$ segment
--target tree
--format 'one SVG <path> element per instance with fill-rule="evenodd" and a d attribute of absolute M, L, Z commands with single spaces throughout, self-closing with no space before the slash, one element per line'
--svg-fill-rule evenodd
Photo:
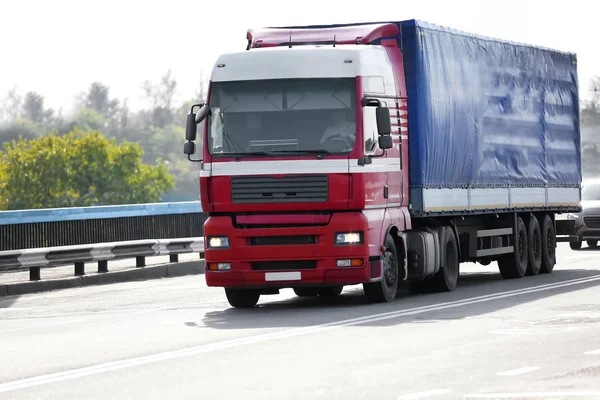
<path fill-rule="evenodd" d="M 15 86 L 7 92 L 5 100 L 3 101 L 2 110 L 0 110 L 0 122 L 12 122 L 20 117 L 21 113 L 22 101 L 22 97 L 17 94 L 17 90 Z"/>
<path fill-rule="evenodd" d="M 171 78 L 171 70 L 169 69 L 166 74 L 162 76 L 158 84 L 154 84 L 147 80 L 142 83 L 142 88 L 147 98 L 151 105 L 151 109 L 149 121 L 151 121 L 153 125 L 161 128 L 173 122 L 174 115 L 173 108 L 173 99 L 175 95 L 177 86 L 176 80 Z"/>
<path fill-rule="evenodd" d="M 82 132 L 77 128 L 63 136 L 53 134 L 29 141 L 24 139 L 4 144 L 4 152 L 0 153 L 0 209 L 27 209 L 145 203 L 158 202 L 163 194 L 174 186 L 174 180 L 160 159 L 155 166 L 142 163 L 143 150 L 138 144 L 127 142 L 117 145 L 115 139 L 108 139 L 99 132 Z"/>
<path fill-rule="evenodd" d="M 34 92 L 28 92 L 25 97 L 23 108 L 23 117 L 35 123 L 43 123 L 45 118 L 44 103 L 44 97 Z"/>

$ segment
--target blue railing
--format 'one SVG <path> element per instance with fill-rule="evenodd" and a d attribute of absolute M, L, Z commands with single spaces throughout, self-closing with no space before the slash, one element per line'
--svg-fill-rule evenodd
<path fill-rule="evenodd" d="M 112 242 L 187 238 L 203 236 L 203 224 L 207 214 L 203 212 L 199 201 L 163 203 L 105 206 L 26 210 L 0 212 L 0 251 L 6 251 Z"/>
<path fill-rule="evenodd" d="M 0 212 L 0 225 L 13 225 L 18 224 L 81 220 L 132 217 L 185 214 L 201 213 L 202 209 L 199 201 L 191 201 L 190 202 L 160 203 L 88 207 L 59 208 L 47 209 L 24 210 L 6 211 Z"/>

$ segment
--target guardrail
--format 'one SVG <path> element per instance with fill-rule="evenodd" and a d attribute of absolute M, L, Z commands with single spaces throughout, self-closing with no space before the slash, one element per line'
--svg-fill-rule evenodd
<path fill-rule="evenodd" d="M 108 272 L 108 261 L 129 258 L 136 258 L 136 267 L 145 267 L 145 257 L 153 256 L 170 255 L 170 262 L 178 262 L 178 254 L 199 252 L 201 259 L 204 255 L 203 226 L 206 216 L 198 202 L 168 203 L 51 209 L 11 211 L 0 212 L 0 272 L 9 270 L 29 268 L 30 280 L 40 280 L 40 268 L 56 267 L 74 264 L 76 276 L 85 275 L 85 263 L 98 262 L 98 273 Z"/>
<path fill-rule="evenodd" d="M 108 261 L 129 258 L 136 258 L 136 267 L 140 268 L 146 265 L 145 258 L 151 256 L 170 255 L 170 262 L 178 262 L 179 254 L 199 252 L 200 258 L 204 258 L 204 238 L 191 238 L 187 239 L 146 240 L 85 245 L 30 249 L 0 252 L 0 271 L 29 268 L 30 280 L 36 281 L 41 279 L 41 268 L 64 266 L 73 263 L 76 277 L 85 275 L 85 262 L 98 262 L 98 273 L 108 273 Z"/>

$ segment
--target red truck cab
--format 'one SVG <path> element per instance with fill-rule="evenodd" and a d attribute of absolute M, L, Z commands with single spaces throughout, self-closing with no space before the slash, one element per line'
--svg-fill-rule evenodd
<path fill-rule="evenodd" d="M 402 232 L 411 226 L 408 210 L 408 145 L 407 104 L 402 55 L 395 38 L 399 28 L 393 24 L 368 24 L 356 26 L 320 29 L 268 29 L 248 32 L 248 48 L 244 51 L 222 55 L 217 61 L 210 80 L 207 103 L 188 115 L 187 140 L 195 140 L 197 123 L 204 120 L 200 188 L 202 209 L 210 215 L 204 225 L 207 286 L 225 287 L 229 302 L 236 307 L 255 306 L 261 294 L 278 293 L 280 288 L 293 288 L 299 296 L 338 295 L 345 285 L 362 284 L 370 301 L 391 301 L 395 296 L 399 279 L 405 279 L 406 272 L 398 268 L 397 254 L 405 254 Z M 196 153 L 194 142 L 185 143 L 187 155 Z"/>

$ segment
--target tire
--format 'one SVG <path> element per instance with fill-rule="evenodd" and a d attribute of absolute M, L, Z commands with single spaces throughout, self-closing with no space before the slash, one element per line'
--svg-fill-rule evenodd
<path fill-rule="evenodd" d="M 592 248 L 596 248 L 598 244 L 598 240 L 588 240 L 587 241 L 586 240 L 588 247 Z"/>
<path fill-rule="evenodd" d="M 363 290 L 369 302 L 376 303 L 390 302 L 395 300 L 398 288 L 398 272 L 399 274 L 397 251 L 395 244 L 391 235 L 387 233 L 384 245 L 386 249 L 381 258 L 382 268 L 382 278 L 380 281 L 363 284 Z"/>
<path fill-rule="evenodd" d="M 574 240 L 570 240 L 569 244 L 571 249 L 574 250 L 580 250 L 582 247 L 582 242 L 576 239 Z"/>
<path fill-rule="evenodd" d="M 460 266 L 457 240 L 452 229 L 448 225 L 438 229 L 440 252 L 441 265 L 439 270 L 428 283 L 431 285 L 431 289 L 436 292 L 449 292 L 454 290 L 457 285 L 460 273 Z"/>
<path fill-rule="evenodd" d="M 236 308 L 252 308 L 257 304 L 260 297 L 260 292 L 251 290 L 229 289 L 225 289 L 227 299 L 230 305 Z"/>
<path fill-rule="evenodd" d="M 521 217 L 518 217 L 517 220 L 515 236 L 515 240 L 513 244 L 514 252 L 503 256 L 498 259 L 499 270 L 503 278 L 508 279 L 515 279 L 524 277 L 527 271 L 529 262 L 528 240 L 527 229 Z"/>
<path fill-rule="evenodd" d="M 529 264 L 526 273 L 529 276 L 535 276 L 540 272 L 542 261 L 542 254 L 543 250 L 542 245 L 542 232 L 537 217 L 531 214 L 528 225 L 528 232 L 527 236 L 528 240 L 528 244 Z"/>
<path fill-rule="evenodd" d="M 541 226 L 542 238 L 542 262 L 540 270 L 540 273 L 552 273 L 556 263 L 556 236 L 554 224 L 550 216 L 547 213 L 543 218 Z"/>

